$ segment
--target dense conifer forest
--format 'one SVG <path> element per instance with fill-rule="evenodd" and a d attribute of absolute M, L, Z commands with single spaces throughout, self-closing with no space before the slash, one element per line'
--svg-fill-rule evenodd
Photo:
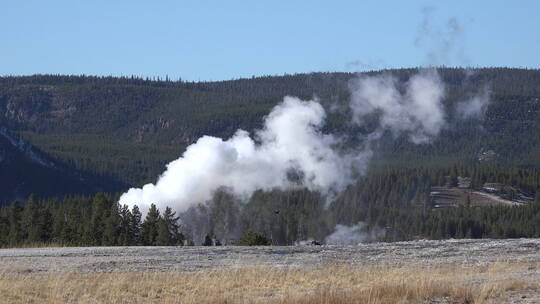
<path fill-rule="evenodd" d="M 440 68 L 439 72 L 448 90 L 444 105 L 448 108 L 480 87 L 489 91 L 490 102 L 484 121 L 455 123 L 449 110 L 449 124 L 433 142 L 417 145 L 410 144 L 406 137 L 384 136 L 374 148 L 375 157 L 367 174 L 330 201 L 320 194 L 301 189 L 287 191 L 257 192 L 245 204 L 223 192 L 218 192 L 211 203 L 194 207 L 180 215 L 170 210 L 151 209 L 144 219 L 139 210 L 117 205 L 118 195 L 97 192 L 117 193 L 155 180 L 168 162 L 177 158 L 187 146 L 204 134 L 228 138 L 239 128 L 252 131 L 260 127 L 264 116 L 287 95 L 308 99 L 317 98 L 329 112 L 325 131 L 347 135 L 368 131 L 348 124 L 349 109 L 341 106 L 349 99 L 348 82 L 359 75 L 351 73 L 321 73 L 260 77 L 217 82 L 186 82 L 181 80 L 49 75 L 21 77 L 0 77 L 0 127 L 6 135 L 0 136 L 0 182 L 8 187 L 0 190 L 0 246 L 19 246 L 43 243 L 80 246 L 87 245 L 166 245 L 201 244 L 209 238 L 223 244 L 235 243 L 244 232 L 254 231 L 272 239 L 272 243 L 284 245 L 307 239 L 323 240 L 338 224 L 353 225 L 363 221 L 368 229 L 385 231 L 381 239 L 389 241 L 427 238 L 540 237 L 540 170 L 540 70 L 489 68 L 467 71 L 455 68 Z M 431 187 L 443 185 L 458 176 L 471 177 L 471 188 L 480 188 L 485 182 L 510 185 L 537 197 L 535 201 L 522 206 L 510 207 L 501 206 L 479 207 L 463 204 L 453 208 L 436 209 L 430 195 Z M 415 68 L 367 73 L 391 73 L 403 82 L 416 72 Z M 44 167 L 23 155 L 37 155 L 51 165 Z M 9 136 L 24 144 L 14 145 Z M 489 150 L 490 158 L 480 157 Z M 37 176 L 30 181 L 25 176 Z"/>
<path fill-rule="evenodd" d="M 109 77 L 45 75 L 22 77 L 0 77 L 0 106 L 1 124 L 52 157 L 79 170 L 95 174 L 109 176 L 132 186 L 154 181 L 166 163 L 178 157 L 187 146 L 204 134 L 227 138 L 240 128 L 249 131 L 259 128 L 265 115 L 287 95 L 308 99 L 317 98 L 328 109 L 337 107 L 341 110 L 328 111 L 329 115 L 326 130 L 343 134 L 366 131 L 352 128 L 347 122 L 348 109 L 338 107 L 347 103 L 349 96 L 348 82 L 360 75 L 352 73 L 314 73 L 306 74 L 262 77 L 215 82 L 192 82 L 142 79 L 133 77 L 116 78 Z M 493 149 L 499 156 L 497 163 L 506 166 L 532 167 L 540 165 L 540 70 L 489 68 L 470 71 L 462 69 L 440 68 L 439 73 L 447 88 L 447 97 L 443 102 L 448 107 L 484 87 L 489 90 L 491 102 L 485 120 L 480 128 L 473 122 L 448 127 L 432 144 L 418 146 L 408 143 L 405 138 L 383 142 L 379 148 L 384 162 L 392 166 L 450 166 L 456 163 L 474 163 L 481 148 Z M 404 81 L 418 70 L 402 69 L 368 73 L 373 74 L 389 73 Z"/>
<path fill-rule="evenodd" d="M 16 201 L 0 208 L 0 245 L 5 247 L 47 244 L 71 246 L 153 245 L 195 245 L 235 244 L 243 233 L 254 231 L 270 239 L 273 244 L 290 245 L 302 240 L 322 240 L 331 233 L 337 223 L 352 225 L 362 222 L 366 224 L 367 231 L 384 231 L 377 240 L 393 241 L 419 239 L 540 237 L 540 194 L 533 203 L 513 207 L 501 206 L 479 207 L 463 204 L 453 208 L 435 209 L 429 195 L 429 188 L 449 176 L 469 174 L 473 176 L 472 185 L 490 181 L 512 184 L 523 189 L 538 189 L 540 185 L 540 171 L 536 169 L 506 169 L 495 167 L 453 167 L 449 169 L 383 169 L 369 174 L 350 187 L 328 206 L 321 195 L 306 190 L 258 192 L 243 206 L 226 193 L 217 193 L 211 205 L 200 205 L 179 216 L 169 208 L 158 210 L 154 205 L 143 219 L 138 207 L 129 208 L 118 204 L 118 197 L 99 193 L 93 196 L 74 196 L 62 198 L 39 199 L 32 195 L 25 204 Z M 199 225 L 186 227 L 190 222 L 196 221 Z M 230 238 L 236 230 L 236 238 Z"/>

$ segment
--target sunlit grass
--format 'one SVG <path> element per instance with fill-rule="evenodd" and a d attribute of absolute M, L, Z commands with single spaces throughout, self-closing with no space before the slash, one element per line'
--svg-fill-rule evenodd
<path fill-rule="evenodd" d="M 522 290 L 534 286 L 534 282 L 514 278 L 508 275 L 524 269 L 529 266 L 523 264 L 498 263 L 482 267 L 466 267 L 451 265 L 446 266 L 424 267 L 420 265 L 362 267 L 345 264 L 329 265 L 316 269 L 264 267 L 259 267 L 179 273 L 160 273 L 140 272 L 85 274 L 42 274 L 25 271 L 12 271 L 0 274 L 0 289 L 1 301 L 8 303 L 273 303 L 289 304 L 294 303 L 414 303 L 436 298 L 448 298 L 458 303 L 483 303 L 510 290 Z"/>

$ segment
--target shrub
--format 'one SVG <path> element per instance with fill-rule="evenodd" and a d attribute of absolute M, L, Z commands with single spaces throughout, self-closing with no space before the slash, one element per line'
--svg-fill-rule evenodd
<path fill-rule="evenodd" d="M 235 245 L 240 246 L 266 246 L 271 245 L 272 241 L 272 240 L 263 235 L 259 233 L 253 232 L 247 232 L 241 237 L 239 241 L 235 243 Z"/>

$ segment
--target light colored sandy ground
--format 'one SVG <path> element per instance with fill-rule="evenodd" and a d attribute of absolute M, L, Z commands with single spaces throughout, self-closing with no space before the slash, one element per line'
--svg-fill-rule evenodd
<path fill-rule="evenodd" d="M 477 191 L 473 191 L 474 194 L 485 197 L 489 199 L 500 203 L 504 205 L 514 206 L 523 205 L 523 203 L 516 202 L 504 199 L 492 194 Z"/>
<path fill-rule="evenodd" d="M 362 244 L 357 246 L 336 246 L 238 247 L 231 246 L 215 247 L 93 247 L 6 249 L 0 249 L 0 272 L 27 272 L 50 273 L 66 272 L 79 273 L 139 271 L 159 271 L 176 272 L 256 266 L 267 266 L 276 267 L 285 266 L 320 267 L 327 263 L 341 261 L 358 265 L 398 265 L 410 262 L 418 262 L 432 265 L 453 263 L 463 265 L 480 265 L 496 262 L 540 262 L 540 239 L 526 239 L 492 240 L 484 239 L 480 240 L 412 241 L 408 242 Z"/>
<path fill-rule="evenodd" d="M 483 192 L 466 189 L 442 187 L 432 187 L 432 196 L 435 200 L 435 204 L 442 207 L 449 206 L 453 206 L 457 204 L 466 204 L 468 197 L 473 206 L 499 205 L 514 206 L 523 204 L 521 203 L 512 201 L 501 198 L 495 195 Z"/>

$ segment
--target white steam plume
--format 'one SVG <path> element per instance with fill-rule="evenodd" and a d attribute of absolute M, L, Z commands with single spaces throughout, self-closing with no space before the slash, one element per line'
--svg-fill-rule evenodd
<path fill-rule="evenodd" d="M 162 210 L 167 205 L 179 212 L 183 212 L 193 205 L 210 201 L 217 190 L 224 189 L 242 200 L 248 199 L 256 190 L 288 189 L 298 187 L 304 187 L 330 196 L 340 191 L 353 182 L 355 173 L 363 173 L 367 168 L 372 152 L 369 148 L 371 142 L 378 139 L 384 131 L 391 131 L 395 136 L 405 133 L 414 144 L 425 143 L 436 137 L 447 124 L 442 100 L 445 94 L 445 88 L 436 70 L 423 70 L 409 79 L 406 83 L 400 84 L 397 79 L 389 75 L 362 77 L 350 82 L 351 96 L 350 106 L 354 123 L 361 125 L 368 115 L 378 114 L 379 124 L 376 130 L 365 137 L 366 148 L 349 153 L 341 153 L 339 147 L 343 143 L 339 137 L 320 132 L 325 122 L 326 114 L 322 106 L 316 101 L 303 101 L 294 97 L 285 97 L 283 102 L 275 107 L 265 119 L 263 129 L 256 132 L 252 138 L 247 131 L 239 130 L 228 140 L 205 135 L 189 147 L 181 157 L 167 165 L 167 169 L 154 184 L 148 184 L 140 188 L 132 188 L 121 196 L 119 204 L 138 205 L 144 214 L 152 203 Z M 463 117 L 482 116 L 485 111 L 487 94 L 483 97 L 474 97 L 458 106 L 457 110 Z"/>
<path fill-rule="evenodd" d="M 326 115 L 322 105 L 313 101 L 305 101 L 292 97 L 285 97 L 284 101 L 273 109 L 264 122 L 264 128 L 256 133 L 256 141 L 250 137 L 247 131 L 238 130 L 235 135 L 227 140 L 209 136 L 203 136 L 195 143 L 188 147 L 182 157 L 168 164 L 167 169 L 158 180 L 156 184 L 148 184 L 139 189 L 134 187 L 120 197 L 120 204 L 131 206 L 137 204 L 144 213 L 153 202 L 161 209 L 168 205 L 180 212 L 187 210 L 192 205 L 205 202 L 211 199 L 216 190 L 223 188 L 241 198 L 248 199 L 255 190 L 285 189 L 301 185 L 326 194 L 332 191 L 340 191 L 352 182 L 354 170 L 364 170 L 371 154 L 369 150 L 353 154 L 340 154 L 334 147 L 341 142 L 334 136 L 322 133 L 320 129 L 324 124 Z"/>
<path fill-rule="evenodd" d="M 339 224 L 336 225 L 333 233 L 332 233 L 325 238 L 325 243 L 329 245 L 357 245 L 361 243 L 377 240 L 385 235 L 385 231 L 381 229 L 376 229 L 368 231 L 367 227 L 362 221 L 357 224 L 352 226 L 347 226 Z"/>
<path fill-rule="evenodd" d="M 445 93 L 445 88 L 437 72 L 433 70 L 425 70 L 412 76 L 406 84 L 404 93 L 400 92 L 397 79 L 390 75 L 362 77 L 350 83 L 350 88 L 352 92 L 350 106 L 353 113 L 353 123 L 362 124 L 366 116 L 375 113 L 379 114 L 380 130 L 390 130 L 395 136 L 406 132 L 413 143 L 424 143 L 437 136 L 446 123 L 444 109 L 441 103 Z"/>
<path fill-rule="evenodd" d="M 490 100 L 489 96 L 490 94 L 488 89 L 484 87 L 484 90 L 478 94 L 474 96 L 468 100 L 459 102 L 456 105 L 456 112 L 459 118 L 465 119 L 472 118 L 479 119 L 483 119 L 486 113 Z"/>

